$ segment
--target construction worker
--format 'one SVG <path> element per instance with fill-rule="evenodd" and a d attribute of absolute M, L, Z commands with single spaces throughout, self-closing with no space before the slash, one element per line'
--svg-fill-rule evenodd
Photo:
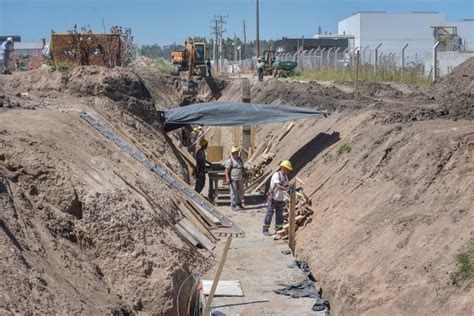
<path fill-rule="evenodd" d="M 212 73 L 211 62 L 209 58 L 208 57 L 205 64 L 206 64 L 207 73 L 208 77 L 212 77 Z"/>
<path fill-rule="evenodd" d="M 201 138 L 199 142 L 200 148 L 196 153 L 195 157 L 196 159 L 196 167 L 195 176 L 196 180 L 195 187 L 195 191 L 199 193 L 201 192 L 205 185 L 205 181 L 206 169 L 208 165 L 210 165 L 211 164 L 207 161 L 206 156 L 205 150 L 206 150 L 208 146 L 208 142 L 205 138 Z"/>
<path fill-rule="evenodd" d="M 264 69 L 265 63 L 263 62 L 263 58 L 259 57 L 258 59 L 257 68 L 258 79 L 259 81 L 263 81 L 264 75 Z"/>
<path fill-rule="evenodd" d="M 13 57 L 14 51 L 14 43 L 12 37 L 8 37 L 2 44 L 1 46 L 1 50 L 3 59 L 3 64 L 4 68 L 3 70 L 3 74 L 11 74 L 12 69 L 14 64 L 13 60 L 14 56 Z"/>
<path fill-rule="evenodd" d="M 268 198 L 266 214 L 265 215 L 263 227 L 263 234 L 267 236 L 269 235 L 269 230 L 273 215 L 275 211 L 275 232 L 281 230 L 283 226 L 283 216 L 284 196 L 284 192 L 288 189 L 289 181 L 287 176 L 289 172 L 293 170 L 292 164 L 289 160 L 285 160 L 280 163 L 280 169 L 272 175 L 268 192 L 267 197 Z"/>
<path fill-rule="evenodd" d="M 200 139 L 204 136 L 204 133 L 201 126 L 197 126 L 196 128 L 195 126 L 189 136 L 188 149 L 189 152 L 191 153 L 195 153 L 196 144 L 197 144 Z"/>
<path fill-rule="evenodd" d="M 226 183 L 225 184 L 230 186 L 231 210 L 235 211 L 237 207 L 243 210 L 244 192 L 244 164 L 240 156 L 240 148 L 236 146 L 232 146 L 231 150 L 231 154 L 229 158 L 224 162 Z"/>

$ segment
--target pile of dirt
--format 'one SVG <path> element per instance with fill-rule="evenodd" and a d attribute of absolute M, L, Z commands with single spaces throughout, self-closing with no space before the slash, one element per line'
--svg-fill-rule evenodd
<path fill-rule="evenodd" d="M 443 99 L 448 98 L 455 103 L 468 101 L 474 104 L 474 57 L 471 57 L 463 63 L 455 68 L 452 72 L 436 81 L 431 90 L 433 94 Z"/>
<path fill-rule="evenodd" d="M 138 76 L 126 69 L 119 67 L 112 69 L 108 69 L 103 67 L 91 66 L 82 66 L 72 69 L 68 75 L 67 88 L 70 93 L 89 96 L 105 96 L 115 101 L 126 101 L 130 98 L 147 101 L 151 99 L 150 93 Z"/>
<path fill-rule="evenodd" d="M 257 84 L 252 87 L 252 102 L 256 103 L 273 104 L 283 104 L 313 108 L 323 109 L 331 111 L 338 109 L 343 109 L 345 106 L 343 100 L 352 100 L 352 95 L 344 92 L 332 86 L 324 86 L 315 82 L 306 83 L 294 82 L 288 82 L 275 79 L 271 79 L 261 83 Z"/>
<path fill-rule="evenodd" d="M 457 67 L 449 74 L 440 79 L 431 87 L 430 92 L 434 99 L 450 112 L 452 117 L 474 119 L 474 57 L 473 56 Z"/>
<path fill-rule="evenodd" d="M 36 85 L 32 79 L 37 73 L 26 72 L 3 78 L 5 99 L 16 100 L 16 91 L 29 91 L 28 103 L 41 104 L 45 100 L 40 93 L 56 92 L 53 99 L 31 111 L 25 111 L 22 107 L 0 108 L 0 169 L 0 272 L 3 278 L 0 288 L 0 313 L 75 314 L 125 314 L 143 312 L 165 315 L 176 315 L 178 290 L 190 273 L 200 271 L 208 264 L 202 254 L 186 242 L 174 228 L 175 222 L 180 220 L 170 198 L 175 193 L 156 176 L 97 132 L 77 115 L 81 111 L 87 111 L 111 126 L 120 125 L 160 160 L 185 179 L 186 174 L 165 137 L 155 125 L 156 110 L 146 87 L 132 71 L 118 68 L 111 70 L 92 67 L 81 67 L 74 70 L 58 86 Z M 187 301 L 186 295 L 193 282 L 189 282 L 182 288 L 181 301 Z M 63 74 L 40 70 L 53 77 Z"/>
<path fill-rule="evenodd" d="M 57 72 L 50 71 L 50 67 L 43 65 L 37 69 L 26 72 L 15 72 L 8 80 L 5 84 L 7 89 L 10 90 L 13 95 L 27 92 L 34 93 L 39 97 L 53 98 L 65 90 L 68 77 L 67 73 Z"/>
<path fill-rule="evenodd" d="M 358 94 L 361 96 L 366 96 L 379 98 L 384 97 L 389 97 L 393 98 L 400 97 L 404 94 L 401 90 L 394 88 L 391 84 L 387 83 L 382 83 L 362 80 L 358 82 Z M 347 86 L 354 88 L 355 85 L 353 81 L 337 81 L 333 83 L 340 85 Z"/>

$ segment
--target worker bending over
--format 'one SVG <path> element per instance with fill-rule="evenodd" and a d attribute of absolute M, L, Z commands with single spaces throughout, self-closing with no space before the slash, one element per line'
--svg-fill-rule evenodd
<path fill-rule="evenodd" d="M 13 57 L 14 51 L 14 43 L 12 37 L 8 37 L 1 45 L 1 48 L 0 52 L 1 52 L 3 56 L 2 55 L 4 69 L 3 70 L 3 74 L 10 74 L 12 73 L 12 69 L 14 69 L 14 60 L 13 62 L 14 56 Z"/>
<path fill-rule="evenodd" d="M 274 211 L 275 213 L 275 232 L 281 230 L 283 227 L 283 215 L 284 197 L 284 193 L 287 189 L 289 185 L 289 181 L 287 176 L 289 172 L 293 170 L 292 164 L 289 160 L 285 160 L 280 163 L 280 169 L 272 175 L 269 188 L 267 195 L 268 200 L 267 204 L 267 208 L 264 220 L 263 230 L 263 234 L 267 236 L 269 235 L 269 231 Z"/>
<path fill-rule="evenodd" d="M 235 211 L 237 207 L 243 210 L 244 192 L 244 165 L 242 160 L 240 157 L 240 148 L 234 145 L 231 149 L 231 154 L 229 158 L 224 163 L 225 168 L 225 172 L 226 184 L 230 186 L 231 210 Z"/>
<path fill-rule="evenodd" d="M 206 139 L 202 138 L 199 142 L 200 148 L 196 153 L 195 157 L 196 159 L 196 166 L 195 177 L 196 181 L 195 186 L 195 191 L 199 193 L 201 192 L 205 185 L 206 172 L 207 166 L 211 164 L 207 161 L 206 156 L 205 150 L 206 150 L 208 146 L 208 142 Z"/>

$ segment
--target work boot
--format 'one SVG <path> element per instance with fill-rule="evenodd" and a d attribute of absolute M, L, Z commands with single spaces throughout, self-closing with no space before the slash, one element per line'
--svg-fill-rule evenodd
<path fill-rule="evenodd" d="M 244 207 L 242 203 L 239 203 L 238 205 L 239 209 L 244 209 Z"/>
<path fill-rule="evenodd" d="M 268 227 L 264 226 L 263 229 L 263 235 L 267 236 L 271 236 L 270 235 Z"/>

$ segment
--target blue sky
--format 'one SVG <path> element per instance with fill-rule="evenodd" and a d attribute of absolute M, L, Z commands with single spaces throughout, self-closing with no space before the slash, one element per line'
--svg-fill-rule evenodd
<path fill-rule="evenodd" d="M 21 35 L 23 41 L 36 41 L 43 37 L 49 38 L 50 31 L 65 32 L 75 24 L 79 26 L 90 25 L 93 30 L 99 32 L 103 31 L 105 25 L 107 29 L 114 25 L 131 27 L 137 43 L 142 44 L 158 43 L 162 45 L 183 42 L 186 36 L 210 36 L 210 21 L 215 14 L 228 15 L 225 36 L 233 37 L 234 31 L 237 36 L 242 36 L 242 22 L 245 18 L 247 26 L 247 38 L 251 40 L 255 39 L 255 0 L 135 0 L 131 1 L 119 0 L 0 0 L 0 35 L 8 34 Z M 386 11 L 390 12 L 437 11 L 444 13 L 448 21 L 469 18 L 474 18 L 474 0 L 300 0 L 260 0 L 260 39 L 276 39 L 285 36 L 291 37 L 300 36 L 310 37 L 317 33 L 318 25 L 322 26 L 323 31 L 337 32 L 337 22 L 359 11 Z"/>

